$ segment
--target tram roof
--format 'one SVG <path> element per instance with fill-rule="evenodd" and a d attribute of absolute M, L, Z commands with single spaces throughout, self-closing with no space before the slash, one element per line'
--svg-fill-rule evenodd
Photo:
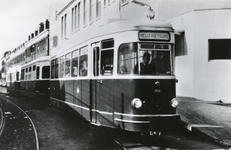
<path fill-rule="evenodd" d="M 142 29 L 150 28 L 151 29 L 162 29 L 173 30 L 173 28 L 170 22 L 157 20 L 146 20 L 142 19 L 144 20 L 117 20 L 113 22 L 113 21 L 110 23 L 102 25 L 103 28 L 109 30 L 124 30 L 133 28 Z"/>
<path fill-rule="evenodd" d="M 52 56 L 44 56 L 39 58 L 38 58 L 30 62 L 26 63 L 21 66 L 22 68 L 25 67 L 26 67 L 35 63 L 40 62 L 46 62 L 44 61 L 50 62 L 50 57 Z"/>

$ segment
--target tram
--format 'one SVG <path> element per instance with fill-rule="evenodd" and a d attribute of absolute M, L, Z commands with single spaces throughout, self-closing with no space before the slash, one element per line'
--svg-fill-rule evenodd
<path fill-rule="evenodd" d="M 51 57 L 50 100 L 51 104 L 68 109 L 68 108 L 76 111 L 92 124 L 99 126 L 105 126 L 130 131 L 144 133 L 152 133 L 162 130 L 165 125 L 172 126 L 181 118 L 176 112 L 178 103 L 175 98 L 175 89 L 176 79 L 174 73 L 174 30 L 171 23 L 154 20 L 121 20 L 103 25 L 94 30 L 90 31 L 79 39 L 74 41 L 70 47 L 59 54 Z"/>
<path fill-rule="evenodd" d="M 11 66 L 8 70 L 7 74 L 6 79 L 7 92 L 10 94 L 19 94 L 20 92 L 20 75 L 21 69 L 20 65 L 13 65 L 15 66 Z"/>
<path fill-rule="evenodd" d="M 50 84 L 49 80 L 50 76 L 50 56 L 43 56 L 21 66 L 21 84 L 20 91 L 21 95 L 29 97 L 34 98 L 37 100 L 45 101 L 49 101 Z"/>

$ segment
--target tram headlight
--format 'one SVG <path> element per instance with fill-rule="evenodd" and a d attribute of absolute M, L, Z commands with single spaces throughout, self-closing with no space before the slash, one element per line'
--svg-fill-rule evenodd
<path fill-rule="evenodd" d="M 177 102 L 176 98 L 173 98 L 170 103 L 171 103 L 171 106 L 175 108 L 178 106 L 178 100 Z"/>
<path fill-rule="evenodd" d="M 131 103 L 131 104 L 134 108 L 139 109 L 142 107 L 142 101 L 138 98 L 134 98 Z"/>

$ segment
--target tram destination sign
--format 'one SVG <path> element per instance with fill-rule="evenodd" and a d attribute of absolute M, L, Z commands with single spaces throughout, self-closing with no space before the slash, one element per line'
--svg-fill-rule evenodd
<path fill-rule="evenodd" d="M 166 32 L 154 32 L 140 31 L 139 34 L 139 39 L 142 40 L 160 40 L 169 41 L 170 39 L 170 34 Z"/>

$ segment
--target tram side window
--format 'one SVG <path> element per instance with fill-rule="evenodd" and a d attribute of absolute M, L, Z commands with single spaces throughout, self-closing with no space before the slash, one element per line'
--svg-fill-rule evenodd
<path fill-rule="evenodd" d="M 72 67 L 71 76 L 73 77 L 77 77 L 78 75 L 78 50 L 76 50 L 72 52 L 72 55 L 71 66 L 72 64 L 71 69 Z"/>
<path fill-rule="evenodd" d="M 79 52 L 80 56 L 79 59 L 79 66 L 80 64 L 79 68 L 80 66 L 79 71 L 79 76 L 87 76 L 88 72 L 88 54 L 87 56 L 88 52 L 88 47 L 86 46 L 84 47 L 82 47 Z"/>
<path fill-rule="evenodd" d="M 58 78 L 59 76 L 58 72 L 59 74 L 59 58 L 56 58 L 55 61 L 55 78 Z"/>
<path fill-rule="evenodd" d="M 134 70 L 136 63 L 137 65 L 138 60 L 137 47 L 137 43 L 125 43 L 127 44 L 123 44 L 119 47 L 118 56 L 118 71 L 117 69 L 118 74 L 120 74 L 124 75 L 133 73 L 133 68 Z"/>
<path fill-rule="evenodd" d="M 64 56 L 61 56 L 60 59 L 60 78 L 63 78 L 64 76 L 64 68 L 65 70 L 64 66 L 65 68 L 64 63 Z"/>
<path fill-rule="evenodd" d="M 43 66 L 42 71 L 42 78 L 44 79 L 45 78 L 49 78 L 50 76 L 50 66 Z"/>
<path fill-rule="evenodd" d="M 20 74 L 17 70 L 16 75 L 16 81 L 19 81 L 19 74 Z"/>
<path fill-rule="evenodd" d="M 107 51 L 102 51 L 101 54 L 101 75 L 112 75 L 113 73 L 113 52 L 115 51 L 111 50 L 105 50 Z"/>
<path fill-rule="evenodd" d="M 38 66 L 36 70 L 36 79 L 39 79 L 40 77 L 40 67 Z"/>
<path fill-rule="evenodd" d="M 21 80 L 24 80 L 24 69 L 22 69 L 21 72 Z"/>
<path fill-rule="evenodd" d="M 11 83 L 12 79 L 12 73 L 10 73 L 10 80 L 9 80 Z"/>
<path fill-rule="evenodd" d="M 54 79 L 55 77 L 55 59 L 51 61 L 51 79 Z"/>
<path fill-rule="evenodd" d="M 67 54 L 65 56 L 65 77 L 68 78 L 69 78 L 71 73 L 70 64 L 70 59 L 71 53 Z"/>
<path fill-rule="evenodd" d="M 82 76 L 87 76 L 88 70 L 88 59 L 87 55 L 83 55 L 81 56 L 80 57 L 80 66 L 79 75 Z"/>

